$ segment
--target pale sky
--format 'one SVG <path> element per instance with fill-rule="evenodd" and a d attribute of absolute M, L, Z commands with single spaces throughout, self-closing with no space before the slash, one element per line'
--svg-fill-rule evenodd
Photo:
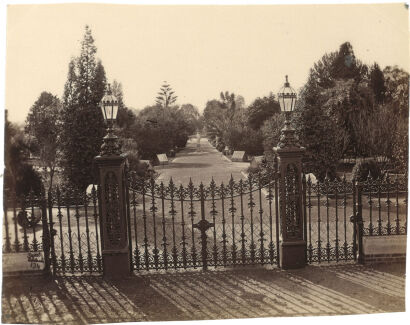
<path fill-rule="evenodd" d="M 403 4 L 346 5 L 238 6 L 147 6 L 136 5 L 60 4 L 56 5 L 9 5 L 7 16 L 6 71 L 6 107 L 11 121 L 24 122 L 28 111 L 42 91 L 48 91 L 58 96 L 62 96 L 70 58 L 80 54 L 80 44 L 86 23 L 90 26 L 98 50 L 97 57 L 101 59 L 110 82 L 114 79 L 122 83 L 125 105 L 139 109 L 153 104 L 158 90 L 164 80 L 169 82 L 178 96 L 177 104 L 192 103 L 202 111 L 207 101 L 219 97 L 219 93 L 226 90 L 244 96 L 247 105 L 256 98 L 276 91 L 282 86 L 286 73 L 292 86 L 297 90 L 305 83 L 310 68 L 324 53 L 334 51 L 345 41 L 351 42 L 357 58 L 368 64 L 376 62 L 383 68 L 387 65 L 398 65 L 408 71 L 409 47 L 408 11 Z"/>

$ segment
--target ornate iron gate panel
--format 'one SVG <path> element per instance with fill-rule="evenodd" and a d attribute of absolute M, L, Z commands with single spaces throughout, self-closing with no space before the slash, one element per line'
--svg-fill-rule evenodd
<path fill-rule="evenodd" d="M 132 244 L 133 266 L 135 270 L 203 268 L 242 265 L 268 264 L 273 265 L 277 263 L 278 249 L 278 206 L 277 175 L 272 169 L 265 173 L 256 175 L 250 174 L 247 179 L 236 181 L 232 178 L 227 184 L 217 184 L 213 179 L 208 186 L 201 183 L 195 186 L 192 181 L 187 185 L 175 184 L 172 179 L 166 184 L 157 182 L 153 179 L 141 179 L 131 174 L 129 178 L 129 204 Z"/>
<path fill-rule="evenodd" d="M 356 260 L 360 255 L 362 240 L 362 236 L 378 236 L 407 234 L 408 202 L 407 176 L 400 178 L 396 176 L 393 181 L 388 174 L 386 177 L 375 180 L 369 177 L 365 182 L 347 181 L 345 177 L 340 180 L 331 181 L 326 179 L 322 182 L 313 183 L 309 177 L 303 181 L 304 195 L 304 210 L 307 229 L 305 229 L 307 241 L 307 263 Z"/>
<path fill-rule="evenodd" d="M 354 183 L 346 181 L 346 179 L 331 181 L 327 179 L 323 182 L 313 183 L 309 176 L 306 182 L 305 176 L 303 179 L 305 212 L 307 227 L 306 231 L 307 237 L 307 263 L 319 262 L 344 261 L 355 259 L 356 243 L 355 227 L 350 221 L 350 216 L 356 214 L 356 206 L 354 189 Z"/>
<path fill-rule="evenodd" d="M 75 191 L 68 190 L 62 191 L 58 188 L 54 191 L 48 192 L 48 214 L 52 245 L 51 250 L 51 259 L 54 273 L 59 272 L 65 273 L 102 272 L 102 263 L 101 252 L 99 216 L 97 189 L 93 187 L 91 193 L 79 193 Z"/>
<path fill-rule="evenodd" d="M 52 274 L 65 273 L 102 272 L 102 268 L 99 219 L 97 191 L 94 187 L 91 193 L 80 193 L 68 190 L 61 191 L 58 187 L 52 191 L 38 195 L 31 193 L 27 196 L 16 198 L 5 191 L 4 212 L 4 225 L 5 241 L 3 247 L 3 253 L 33 252 L 43 251 L 47 270 L 51 267 Z"/>

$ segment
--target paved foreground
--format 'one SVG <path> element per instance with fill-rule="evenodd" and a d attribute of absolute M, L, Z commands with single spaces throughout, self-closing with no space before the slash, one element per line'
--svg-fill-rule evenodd
<path fill-rule="evenodd" d="M 119 281 L 106 281 L 99 276 L 78 276 L 47 278 L 36 277 L 14 278 L 5 278 L 3 283 L 2 304 L 2 323 L 39 323 L 78 324 L 135 321 L 160 321 L 289 316 L 354 314 L 395 312 L 404 311 L 405 307 L 404 293 L 405 273 L 405 264 L 381 265 L 374 267 L 346 264 L 334 266 L 309 266 L 304 269 L 287 271 L 277 269 L 251 268 L 238 270 L 200 271 L 184 271 L 161 273 L 141 274 Z"/>

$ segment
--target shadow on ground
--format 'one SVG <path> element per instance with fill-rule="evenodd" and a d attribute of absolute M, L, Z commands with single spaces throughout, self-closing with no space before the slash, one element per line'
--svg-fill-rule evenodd
<path fill-rule="evenodd" d="M 7 323 L 44 323 L 77 324 L 136 321 L 162 321 L 289 316 L 355 314 L 404 311 L 404 277 L 405 269 L 403 264 L 380 266 L 374 268 L 348 264 L 327 267 L 310 266 L 300 270 L 285 271 L 277 269 L 253 268 L 228 270 L 196 271 L 171 271 L 137 275 L 118 281 L 108 281 L 99 276 L 62 276 L 54 278 L 36 277 L 4 278 L 2 298 L 2 322 Z"/>

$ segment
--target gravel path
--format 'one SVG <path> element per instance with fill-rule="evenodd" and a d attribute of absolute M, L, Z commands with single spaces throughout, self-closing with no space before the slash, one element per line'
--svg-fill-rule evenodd
<path fill-rule="evenodd" d="M 188 184 L 191 177 L 194 184 L 199 184 L 201 181 L 205 184 L 209 184 L 213 178 L 218 185 L 222 182 L 227 183 L 232 175 L 235 180 L 243 179 L 242 171 L 249 167 L 249 163 L 232 162 L 211 146 L 206 138 L 201 138 L 199 151 L 197 148 L 197 140 L 193 138 L 187 144 L 186 148 L 179 152 L 174 160 L 167 165 L 156 167 L 156 171 L 160 174 L 158 181 L 163 181 L 167 183 L 171 177 L 176 184 Z"/>

